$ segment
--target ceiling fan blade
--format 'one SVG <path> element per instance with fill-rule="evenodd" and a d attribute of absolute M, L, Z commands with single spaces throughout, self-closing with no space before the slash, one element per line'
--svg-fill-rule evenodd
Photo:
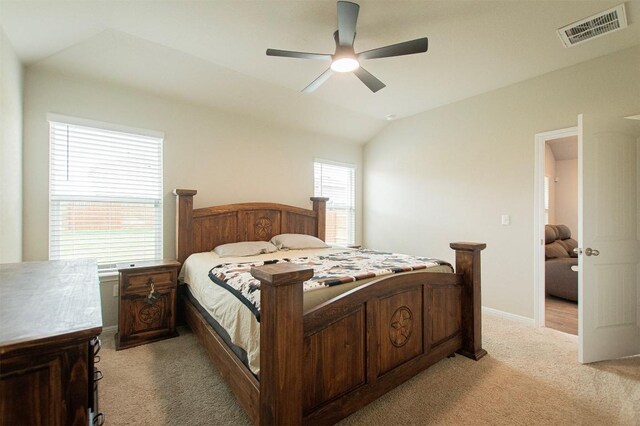
<path fill-rule="evenodd" d="M 306 87 L 302 90 L 302 92 L 309 93 L 314 91 L 328 79 L 333 73 L 333 71 L 329 68 L 325 71 L 311 83 Z"/>
<path fill-rule="evenodd" d="M 370 73 L 360 66 L 359 68 L 352 72 L 374 93 L 387 86 Z"/>
<path fill-rule="evenodd" d="M 359 59 L 372 59 L 390 57 L 406 55 L 426 52 L 428 49 L 428 40 L 427 37 L 378 48 L 363 52 L 357 55 Z"/>
<path fill-rule="evenodd" d="M 359 6 L 358 4 L 346 1 L 338 1 L 337 6 L 338 40 L 340 46 L 353 46 L 355 36 L 357 19 L 358 18 Z"/>
<path fill-rule="evenodd" d="M 333 57 L 329 54 L 309 53 L 305 52 L 301 52 L 289 51 L 273 49 L 267 49 L 266 53 L 268 57 L 269 56 L 274 56 L 294 58 L 308 59 L 323 60 L 331 60 Z"/>

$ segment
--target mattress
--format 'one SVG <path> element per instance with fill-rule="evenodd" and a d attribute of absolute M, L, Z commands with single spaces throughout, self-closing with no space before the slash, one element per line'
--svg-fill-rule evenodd
<path fill-rule="evenodd" d="M 235 263 L 265 261 L 287 258 L 306 257 L 324 255 L 343 252 L 350 249 L 341 248 L 332 248 L 280 251 L 251 257 L 229 257 L 221 258 L 213 252 L 208 252 L 192 254 L 185 262 L 180 273 L 180 280 L 188 285 L 189 292 L 199 305 L 198 309 L 204 309 L 214 321 L 210 321 L 214 330 L 221 326 L 227 334 L 223 337 L 236 353 L 241 352 L 246 353 L 246 365 L 254 375 L 259 376 L 259 369 L 260 325 L 255 315 L 241 300 L 224 288 L 212 282 L 209 276 L 209 272 L 213 267 L 222 263 Z M 373 278 L 351 282 L 329 287 L 324 287 L 305 292 L 303 298 L 303 310 L 307 311 L 339 295 L 380 277 Z M 438 265 L 427 269 L 431 272 L 442 272 L 449 273 L 454 272 L 449 265 Z"/>

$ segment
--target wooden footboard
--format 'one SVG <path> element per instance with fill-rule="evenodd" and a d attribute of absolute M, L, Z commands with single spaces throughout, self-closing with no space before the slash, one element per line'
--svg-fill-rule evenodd
<path fill-rule="evenodd" d="M 481 348 L 480 297 L 480 252 L 487 245 L 470 243 L 451 243 L 456 252 L 456 274 L 418 272 L 383 278 L 352 290 L 306 312 L 302 313 L 302 282 L 313 274 L 312 270 L 298 265 L 276 264 L 252 269 L 252 274 L 261 281 L 261 339 L 260 424 L 332 424 L 352 413 L 441 359 L 455 352 L 477 360 L 487 353 Z"/>

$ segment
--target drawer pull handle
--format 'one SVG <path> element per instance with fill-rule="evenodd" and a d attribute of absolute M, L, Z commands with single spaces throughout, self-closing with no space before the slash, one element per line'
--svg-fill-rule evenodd
<path fill-rule="evenodd" d="M 152 279 L 150 278 L 148 282 L 151 286 L 151 288 L 150 292 L 147 297 L 144 298 L 145 302 L 152 305 L 156 303 L 158 298 L 161 294 L 155 290 L 155 287 Z"/>
<path fill-rule="evenodd" d="M 105 415 L 101 412 L 102 413 L 98 413 L 93 419 L 92 423 L 97 426 L 101 426 L 104 425 L 105 421 Z"/>
<path fill-rule="evenodd" d="M 103 374 L 101 370 L 97 370 L 97 368 L 94 372 L 94 382 L 101 381 L 99 380 L 103 379 Z"/>
<path fill-rule="evenodd" d="M 93 354 L 96 355 L 100 352 L 100 348 L 102 347 L 102 342 L 101 342 L 99 337 L 94 337 L 89 343 L 93 349 Z"/>
<path fill-rule="evenodd" d="M 91 340 L 91 345 L 93 348 L 93 354 L 94 356 L 98 354 L 100 352 L 101 346 L 101 342 L 99 338 L 97 337 L 96 337 Z"/>

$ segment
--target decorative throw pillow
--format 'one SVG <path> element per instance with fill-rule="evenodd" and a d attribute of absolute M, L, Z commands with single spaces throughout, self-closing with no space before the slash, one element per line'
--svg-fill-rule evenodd
<path fill-rule="evenodd" d="M 275 252 L 279 249 L 269 242 L 263 241 L 249 241 L 247 242 L 241 242 L 224 244 L 215 247 L 213 251 L 221 257 L 240 257 L 256 255 Z"/>
<path fill-rule="evenodd" d="M 302 234 L 281 234 L 273 237 L 270 241 L 271 243 L 281 250 L 309 249 L 316 248 L 324 248 L 329 247 L 325 242 L 313 236 Z"/>

